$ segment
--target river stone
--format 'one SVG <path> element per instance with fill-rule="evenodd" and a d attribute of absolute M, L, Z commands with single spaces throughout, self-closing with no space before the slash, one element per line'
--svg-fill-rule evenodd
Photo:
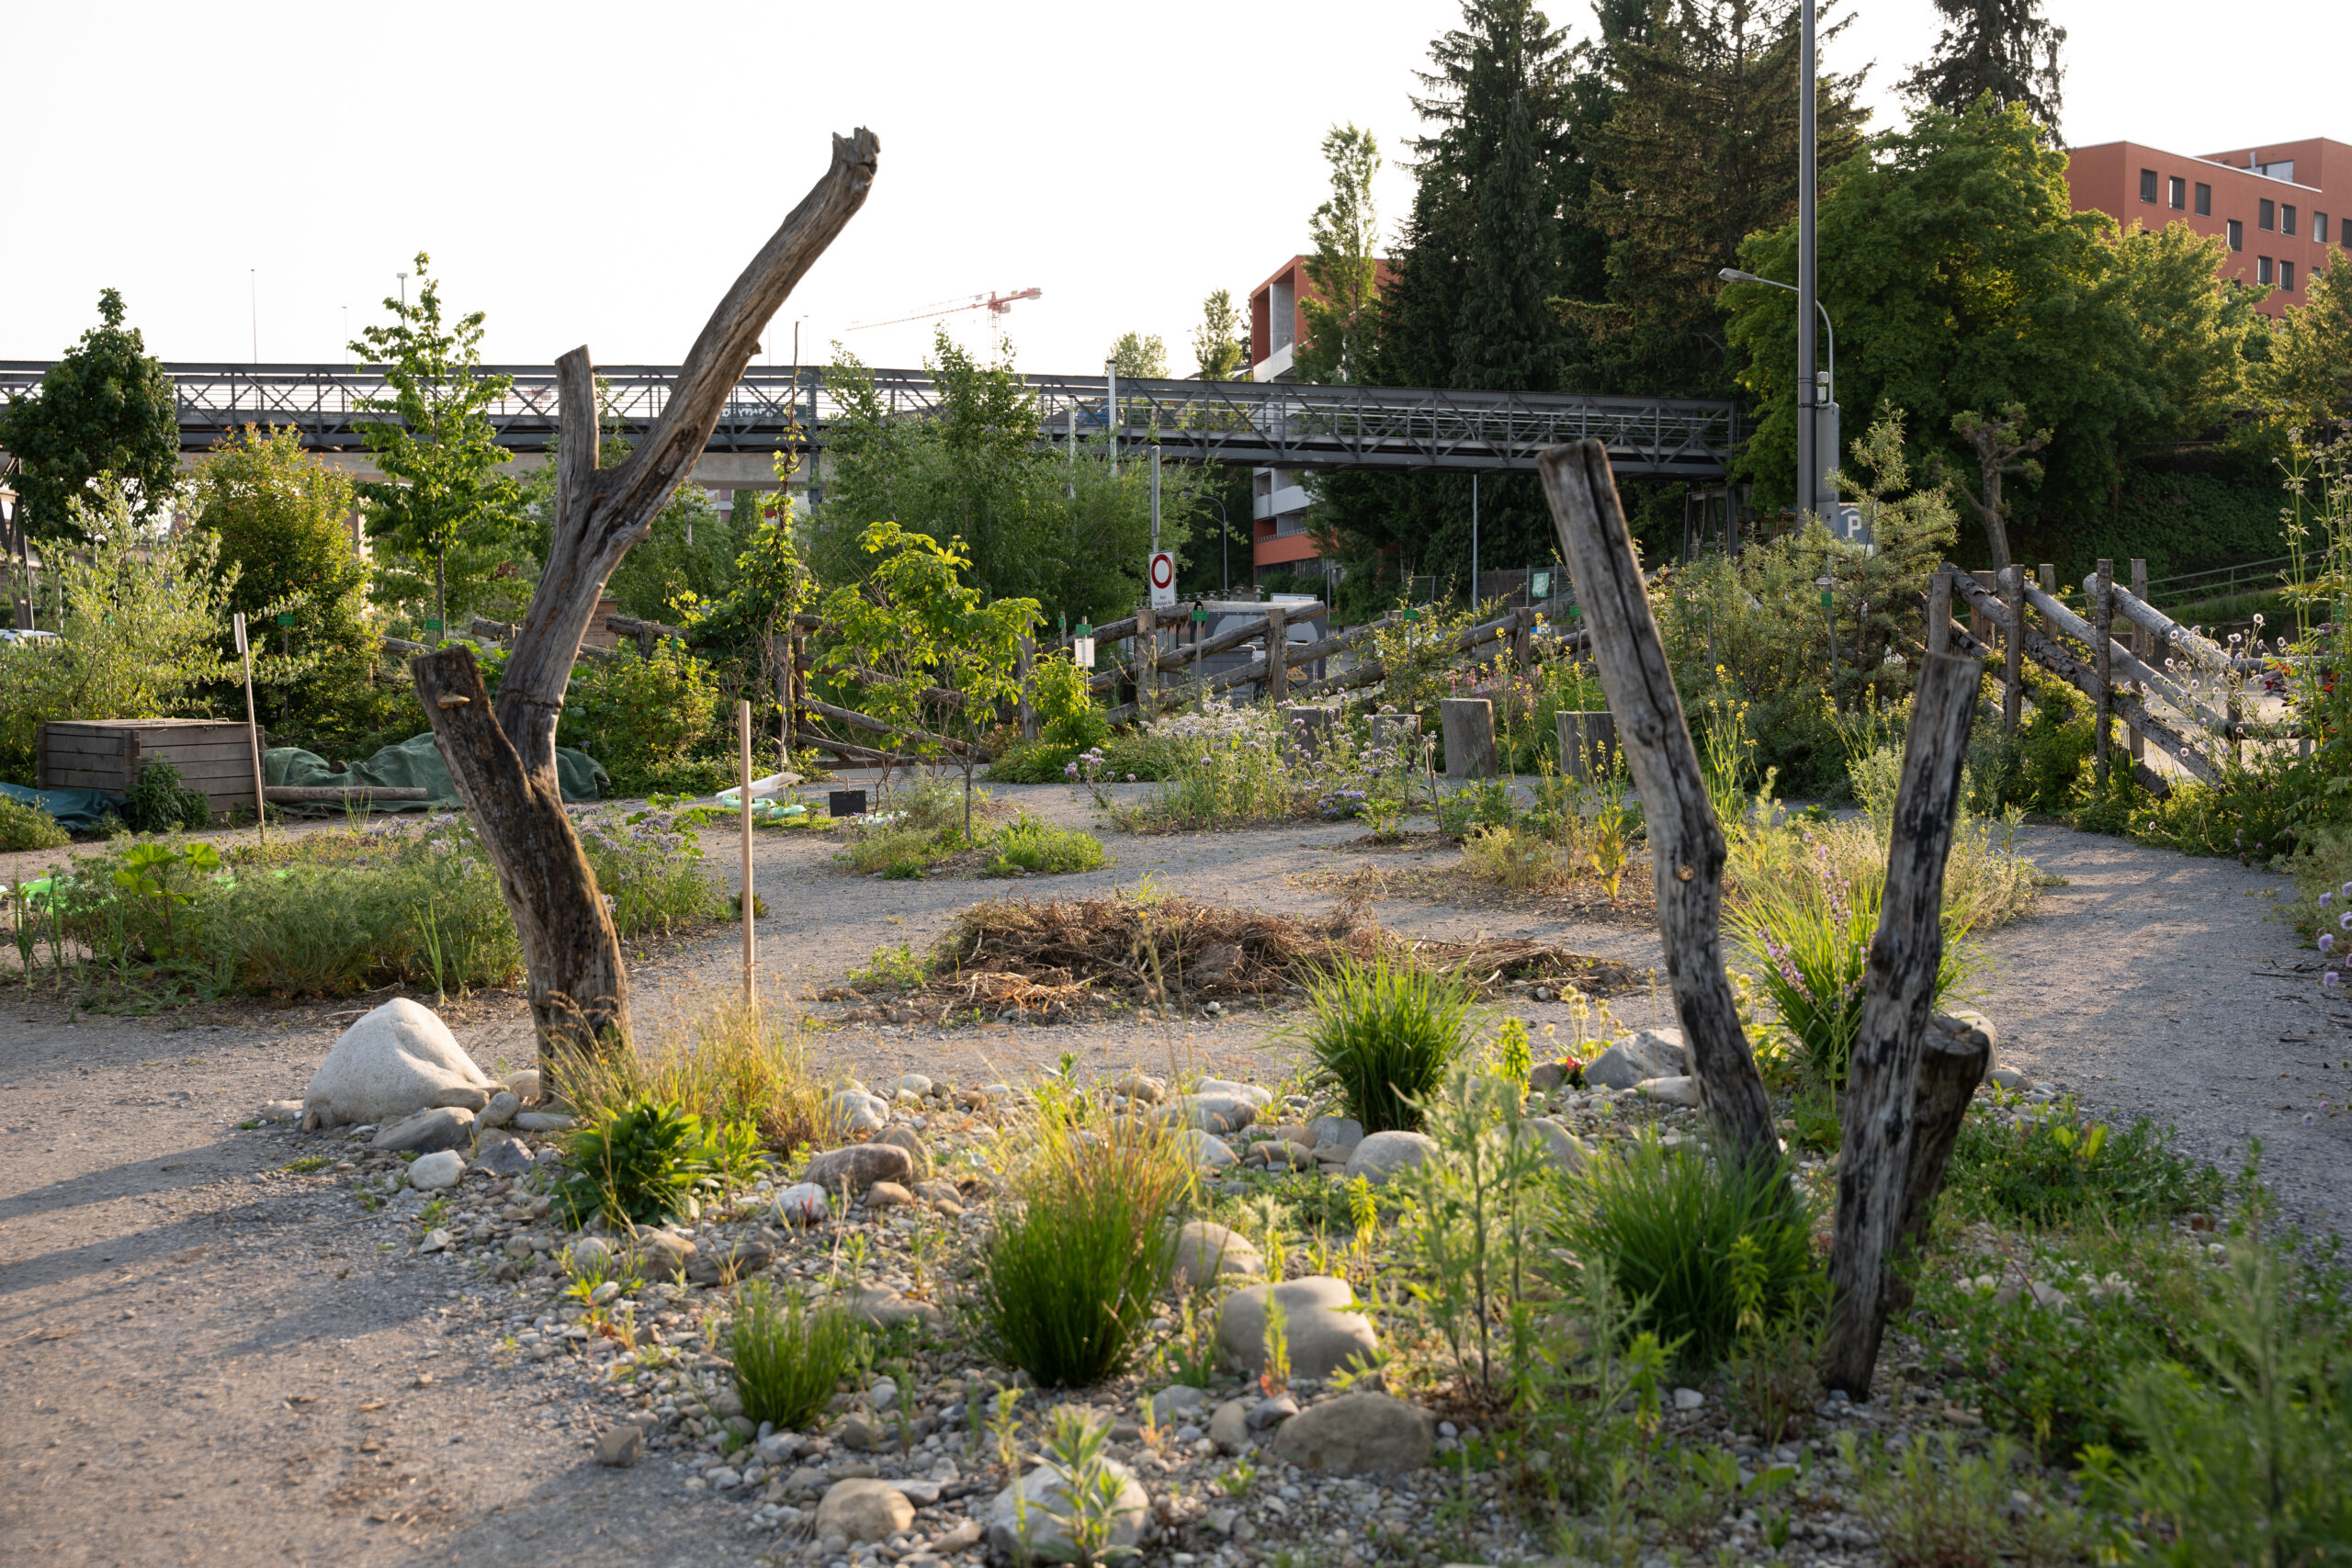
<path fill-rule="evenodd" d="M 828 1488 L 815 1513 L 814 1534 L 819 1540 L 835 1535 L 851 1543 L 881 1541 L 913 1526 L 915 1509 L 905 1495 L 888 1483 L 875 1479 L 852 1479 L 837 1482 Z"/>
<path fill-rule="evenodd" d="M 1332 1147 L 1351 1150 L 1363 1141 L 1365 1135 L 1363 1125 L 1353 1118 L 1334 1115 L 1317 1118 L 1308 1124 L 1312 1138 L 1312 1146 L 1318 1148 Z"/>
<path fill-rule="evenodd" d="M 475 1119 L 471 1111 L 458 1106 L 419 1111 L 381 1129 L 369 1143 L 370 1149 L 390 1153 L 414 1152 L 428 1153 L 458 1149 L 471 1142 Z"/>
<path fill-rule="evenodd" d="M 1686 1075 L 1648 1079 L 1636 1086 L 1639 1094 L 1674 1106 L 1695 1109 L 1701 1104 L 1696 1078 Z"/>
<path fill-rule="evenodd" d="M 530 1172 L 536 1162 L 534 1153 L 526 1144 L 503 1131 L 494 1129 L 478 1137 L 475 1154 L 476 1165 L 496 1176 L 515 1177 Z"/>
<path fill-rule="evenodd" d="M 905 1322 L 916 1322 L 927 1330 L 937 1328 L 943 1320 L 937 1307 L 912 1299 L 887 1285 L 860 1283 L 842 1293 L 841 1299 L 854 1321 L 885 1330 Z"/>
<path fill-rule="evenodd" d="M 410 1185 L 420 1190 L 437 1190 L 456 1186 L 463 1173 L 465 1165 L 464 1157 L 452 1149 L 445 1149 L 422 1156 L 409 1166 Z"/>
<path fill-rule="evenodd" d="M 1241 1235 L 1212 1221 L 1191 1221 L 1178 1231 L 1175 1268 L 1176 1278 L 1184 1289 L 1197 1289 L 1222 1276 L 1242 1276 L 1254 1279 L 1263 1274 L 1263 1260 L 1257 1247 Z"/>
<path fill-rule="evenodd" d="M 515 1095 L 520 1104 L 528 1108 L 542 1100 L 541 1077 L 537 1068 L 526 1068 L 506 1075 L 503 1081 L 506 1089 Z"/>
<path fill-rule="evenodd" d="M 1430 1463 L 1435 1424 L 1430 1414 L 1389 1394 L 1354 1392 L 1312 1405 L 1281 1426 L 1273 1442 L 1277 1456 L 1306 1472 L 1331 1475 L 1401 1473 L 1420 1470 Z"/>
<path fill-rule="evenodd" d="M 1193 1087 L 1193 1093 L 1241 1099 L 1261 1109 L 1272 1104 L 1272 1096 L 1271 1091 L 1261 1086 L 1214 1077 L 1203 1077 Z"/>
<path fill-rule="evenodd" d="M 888 1122 L 888 1102 L 856 1087 L 831 1094 L 824 1104 L 821 1118 L 827 1128 L 837 1136 L 849 1136 L 879 1129 Z"/>
<path fill-rule="evenodd" d="M 1572 1176 L 1581 1172 L 1591 1156 L 1590 1147 L 1555 1119 L 1545 1117 L 1532 1119 L 1532 1125 L 1543 1141 L 1544 1154 L 1555 1168 Z"/>
<path fill-rule="evenodd" d="M 687 1269 L 697 1250 L 696 1244 L 682 1233 L 667 1229 L 650 1229 L 639 1232 L 633 1240 L 632 1248 L 639 1272 L 650 1281 L 668 1281 Z"/>
<path fill-rule="evenodd" d="M 1147 1104 L 1157 1104 L 1166 1097 L 1166 1086 L 1161 1080 L 1138 1072 L 1130 1071 L 1113 1081 L 1110 1087 L 1113 1092 Z"/>
<path fill-rule="evenodd" d="M 1271 1291 L 1284 1313 L 1284 1331 L 1292 1374 L 1301 1378 L 1325 1379 L 1360 1355 L 1368 1363 L 1379 1347 L 1370 1318 L 1351 1310 L 1357 1303 L 1346 1280 L 1329 1277 L 1306 1277 L 1276 1286 L 1256 1285 L 1233 1292 L 1220 1305 L 1217 1321 L 1217 1343 L 1227 1359 L 1254 1375 L 1263 1368 L 1267 1298 Z"/>
<path fill-rule="evenodd" d="M 511 1090 L 502 1089 L 492 1096 L 478 1118 L 479 1125 L 489 1128 L 504 1128 L 520 1110 L 520 1100 Z"/>
<path fill-rule="evenodd" d="M 1427 1134 L 1404 1131 L 1388 1131 L 1366 1135 L 1351 1153 L 1345 1167 L 1345 1176 L 1351 1179 L 1361 1176 L 1375 1186 L 1383 1185 L 1398 1171 L 1421 1165 L 1437 1152 L 1437 1143 Z"/>
<path fill-rule="evenodd" d="M 790 1185 L 778 1193 L 775 1205 L 775 1213 L 779 1224 L 803 1225 L 820 1221 L 828 1215 L 830 1199 L 824 1189 L 812 1183 L 803 1182 Z"/>
<path fill-rule="evenodd" d="M 1221 1136 L 1237 1133 L 1250 1126 L 1256 1119 L 1258 1108 L 1253 1101 L 1237 1096 L 1198 1093 L 1178 1097 L 1158 1113 L 1164 1122 Z"/>
<path fill-rule="evenodd" d="M 924 1075 L 917 1073 L 910 1073 L 901 1076 L 896 1085 L 897 1093 L 910 1094 L 920 1099 L 930 1096 L 934 1087 L 933 1080 Z"/>
<path fill-rule="evenodd" d="M 718 1241 L 696 1248 L 686 1266 L 686 1276 L 690 1283 L 706 1286 L 715 1286 L 751 1277 L 765 1269 L 774 1260 L 775 1249 L 762 1241 Z"/>
<path fill-rule="evenodd" d="M 1040 1464 L 1015 1486 L 1006 1486 L 990 1503 L 984 1520 L 990 1551 L 1001 1559 L 1041 1558 L 1065 1562 L 1074 1555 L 1062 1519 L 1071 1509 L 1064 1474 L 1049 1464 Z M 1102 1465 L 1118 1483 L 1117 1497 L 1110 1511 L 1113 1519 L 1105 1555 L 1131 1556 L 1141 1538 L 1150 1506 L 1148 1495 L 1127 1465 L 1106 1457 Z"/>
<path fill-rule="evenodd" d="M 1249 1445 L 1250 1429 L 1248 1421 L 1250 1404 L 1246 1400 L 1233 1399 L 1220 1404 L 1212 1415 L 1207 1429 L 1207 1435 L 1221 1452 L 1230 1455 L 1241 1453 Z"/>
<path fill-rule="evenodd" d="M 854 1191 L 862 1192 L 877 1180 L 889 1180 L 904 1185 L 913 1179 L 913 1161 L 906 1149 L 893 1143 L 872 1142 L 847 1145 L 815 1156 L 811 1161 L 805 1179 L 832 1193 L 845 1185 Z"/>
<path fill-rule="evenodd" d="M 1528 1084 L 1531 1091 L 1540 1094 L 1548 1094 L 1559 1089 L 1566 1081 L 1573 1064 L 1562 1062 L 1546 1062 L 1533 1065 L 1529 1070 Z"/>
<path fill-rule="evenodd" d="M 393 1122 L 425 1109 L 459 1106 L 470 1112 L 481 1111 L 501 1086 L 483 1074 L 433 1010 L 405 998 L 394 998 L 355 1021 L 341 1036 L 311 1077 L 304 1096 L 305 1122 L 317 1126 Z"/>
<path fill-rule="evenodd" d="M 643 1430 L 634 1424 L 625 1423 L 608 1427 L 598 1436 L 597 1455 L 600 1464 L 611 1467 L 629 1467 L 638 1463 L 643 1452 Z"/>
<path fill-rule="evenodd" d="M 1199 1169 L 1220 1169 L 1238 1164 L 1238 1157 L 1222 1139 L 1196 1128 L 1185 1127 L 1175 1135 L 1174 1144 Z"/>
<path fill-rule="evenodd" d="M 1670 1029 L 1640 1031 L 1612 1045 L 1584 1070 L 1586 1083 L 1621 1090 L 1653 1078 L 1687 1075 L 1688 1058 L 1680 1029 Z"/>
<path fill-rule="evenodd" d="M 934 1169 L 933 1158 L 922 1135 L 914 1128 L 897 1124 L 881 1133 L 871 1140 L 871 1144 L 895 1146 L 906 1152 L 910 1158 L 911 1181 L 929 1179 Z"/>

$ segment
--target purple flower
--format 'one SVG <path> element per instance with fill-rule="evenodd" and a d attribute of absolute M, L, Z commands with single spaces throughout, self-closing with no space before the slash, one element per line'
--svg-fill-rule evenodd
<path fill-rule="evenodd" d="M 2340 984 L 2338 972 L 2330 969 L 2323 976 L 2323 986 L 2329 987 L 2336 987 Z"/>
<path fill-rule="evenodd" d="M 2332 892 L 2323 892 L 2319 897 L 2319 905 L 2323 908 L 2326 907 L 2331 901 L 2334 896 Z"/>
<path fill-rule="evenodd" d="M 2324 933 L 2319 936 L 2317 943 L 2318 951 L 2324 953 L 2331 950 L 2335 940 L 2332 933 Z"/>

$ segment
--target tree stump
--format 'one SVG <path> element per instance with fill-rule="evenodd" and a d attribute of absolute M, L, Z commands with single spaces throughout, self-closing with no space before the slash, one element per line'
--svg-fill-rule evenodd
<path fill-rule="evenodd" d="M 1617 750 L 1616 721 L 1606 709 L 1579 711 L 1561 710 L 1555 716 L 1562 777 L 1589 782 L 1605 777 L 1613 765 Z"/>
<path fill-rule="evenodd" d="M 1284 740 L 1294 754 L 1305 759 L 1319 757 L 1327 748 L 1336 717 L 1332 709 L 1314 705 L 1298 705 L 1283 707 Z"/>
<path fill-rule="evenodd" d="M 1498 772 L 1495 746 L 1492 704 L 1487 698 L 1445 698 L 1439 703 L 1447 775 L 1455 778 L 1497 776 Z"/>

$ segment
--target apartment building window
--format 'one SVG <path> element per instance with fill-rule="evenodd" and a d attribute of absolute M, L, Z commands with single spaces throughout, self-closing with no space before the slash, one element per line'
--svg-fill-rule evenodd
<path fill-rule="evenodd" d="M 2172 210 L 2184 210 L 2186 204 L 2186 180 L 2179 176 L 2170 176 L 2168 183 L 2168 205 Z"/>
<path fill-rule="evenodd" d="M 2258 256 L 2257 261 L 2257 282 L 2264 285 L 2271 285 L 2275 282 L 2273 259 L 2268 256 Z"/>
<path fill-rule="evenodd" d="M 2328 243 L 2328 215 L 2324 212 L 2314 211 L 2312 218 L 2312 237 L 2315 243 L 2324 245 Z"/>
<path fill-rule="evenodd" d="M 2158 178 L 2157 172 L 2152 169 L 2143 169 L 2140 175 L 2140 198 L 2143 203 L 2154 204 L 2157 202 Z"/>
<path fill-rule="evenodd" d="M 2243 252 L 2243 227 L 2242 220 L 2231 220 L 2227 221 L 2227 242 L 2231 252 Z"/>
<path fill-rule="evenodd" d="M 2274 231 L 2276 225 L 2276 205 L 2271 199 L 2264 198 L 2258 202 L 2257 227 L 2264 231 Z"/>
<path fill-rule="evenodd" d="M 2200 216 L 2211 216 L 2211 184 L 2200 182 L 2195 186 L 2195 213 Z"/>
<path fill-rule="evenodd" d="M 2294 265 L 2291 260 L 2281 260 L 2278 265 L 2278 287 L 2282 292 L 2292 292 L 2295 288 L 2295 275 Z"/>
<path fill-rule="evenodd" d="M 2281 233 L 2290 237 L 2296 235 L 2298 212 L 2297 208 L 2290 204 L 2281 207 Z"/>

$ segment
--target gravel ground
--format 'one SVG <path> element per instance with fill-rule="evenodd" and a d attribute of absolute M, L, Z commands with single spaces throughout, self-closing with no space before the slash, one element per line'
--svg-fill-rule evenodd
<path fill-rule="evenodd" d="M 600 1469 L 577 1387 L 503 1364 L 452 1295 L 458 1277 L 386 1241 L 330 1178 L 286 1174 L 293 1140 L 277 1129 L 236 1130 L 259 1101 L 298 1095 L 353 1007 L 210 1007 L 148 1020 L 83 1016 L 0 991 L 0 1391 L 14 1419 L 0 1427 L 0 1535 L 21 1560 L 79 1563 L 306 1562 L 748 1562 L 771 1542 L 648 1467 Z M 2188 1151 L 2231 1168 L 2259 1136 L 2266 1177 L 2306 1224 L 2340 1230 L 2352 1172 L 2342 1101 L 2352 1090 L 2345 1010 L 2322 998 L 2312 958 L 2263 897 L 2285 884 L 2262 873 L 2055 829 L 2028 829 L 2023 841 L 2043 869 L 2066 876 L 2032 918 L 1990 936 L 1979 1002 L 2002 1029 L 2001 1059 L 2098 1107 L 2175 1122 Z M 1035 1029 L 841 1028 L 816 1037 L 828 1066 L 881 1082 L 909 1069 L 963 1083 L 1012 1077 L 1075 1054 L 1087 1067 L 1201 1068 L 1269 1077 L 1268 1020 L 1247 1015 L 1213 1022 L 1113 1021 Z M 776 834 L 755 848 L 763 995 L 798 999 L 886 944 L 930 945 L 964 904 L 1005 885 L 857 880 L 833 868 L 822 837 Z M 1105 834 L 1115 865 L 1029 891 L 1062 893 L 1132 886 L 1147 874 L 1171 892 L 1272 910 L 1322 911 L 1333 901 L 1297 878 L 1371 863 L 1351 827 L 1314 825 L 1153 839 Z M 1476 907 L 1389 900 L 1376 913 L 1392 928 L 1445 937 L 1529 933 L 1637 964 L 1657 962 L 1655 932 L 1641 924 L 1562 921 L 1535 907 Z M 639 1027 L 657 1031 L 702 995 L 739 985 L 737 939 L 719 935 L 665 952 L 637 971 Z M 452 1027 L 486 1068 L 526 1065 L 531 1049 L 520 1001 L 506 995 L 451 1007 Z M 995 792 L 1054 819 L 1084 825 L 1095 814 L 1058 787 Z M 712 863 L 732 874 L 732 835 L 709 833 Z M 1620 1005 L 1627 1022 L 1653 1021 L 1649 998 Z M 1529 1006 L 1532 1022 L 1566 1021 L 1564 1010 Z"/>

